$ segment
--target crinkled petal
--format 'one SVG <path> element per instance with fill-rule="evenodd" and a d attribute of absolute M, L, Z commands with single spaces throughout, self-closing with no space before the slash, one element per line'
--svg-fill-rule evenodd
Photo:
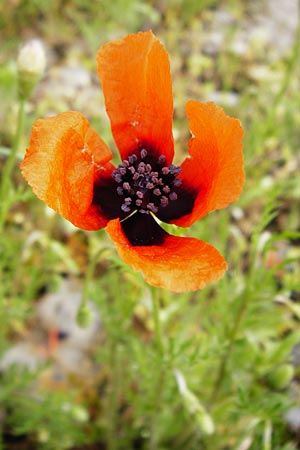
<path fill-rule="evenodd" d="M 109 235 L 116 245 L 120 257 L 135 270 L 141 272 L 148 283 L 154 286 L 166 288 L 174 292 L 183 292 L 196 290 L 204 288 L 206 284 L 219 279 L 223 276 L 227 266 L 226 261 L 215 248 L 204 242 L 194 238 L 181 237 L 177 237 L 166 234 L 162 244 L 151 246 L 135 246 L 131 245 L 124 233 L 121 225 L 118 219 L 110 221 L 106 229 Z"/>
<path fill-rule="evenodd" d="M 22 174 L 32 188 L 35 194 L 49 206 L 75 225 L 81 229 L 94 230 L 105 227 L 108 221 L 101 213 L 101 209 L 96 205 L 92 205 L 94 184 L 95 179 L 108 174 L 113 169 L 109 161 L 112 157 L 112 153 L 83 115 L 79 112 L 71 111 L 48 118 L 36 120 L 32 128 L 30 145 L 26 152 L 25 158 L 21 165 Z"/>
<path fill-rule="evenodd" d="M 243 130 L 240 121 L 226 115 L 223 109 L 211 102 L 207 103 L 202 103 L 195 101 L 188 101 L 186 108 L 192 136 L 189 142 L 189 155 L 182 164 L 182 170 L 180 177 L 183 181 L 182 185 L 196 197 L 192 211 L 188 214 L 171 222 L 180 226 L 187 227 L 213 210 L 224 208 L 237 199 L 241 193 L 245 178 L 243 165 L 242 144 Z"/>
<path fill-rule="evenodd" d="M 123 39 L 108 43 L 100 48 L 97 57 L 98 74 L 100 79 L 104 95 L 107 112 L 111 122 L 112 132 L 117 145 L 123 159 L 135 151 L 144 147 L 152 151 L 153 157 L 164 153 L 168 163 L 172 162 L 174 149 L 172 130 L 173 104 L 170 66 L 167 52 L 163 46 L 150 30 L 130 35 Z"/>

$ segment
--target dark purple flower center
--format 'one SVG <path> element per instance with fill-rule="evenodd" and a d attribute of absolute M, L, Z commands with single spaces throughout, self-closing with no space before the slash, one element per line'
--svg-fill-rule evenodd
<path fill-rule="evenodd" d="M 156 160 L 149 156 L 146 149 L 142 149 L 138 156 L 134 153 L 126 159 L 112 172 L 112 176 L 117 185 L 117 193 L 121 200 L 121 211 L 129 215 L 137 211 L 143 214 L 157 213 L 159 209 L 167 207 L 169 203 L 177 200 L 178 195 L 175 191 L 181 184 L 181 180 L 177 178 L 182 168 L 174 165 L 169 166 L 165 165 L 166 159 L 163 154 Z"/>

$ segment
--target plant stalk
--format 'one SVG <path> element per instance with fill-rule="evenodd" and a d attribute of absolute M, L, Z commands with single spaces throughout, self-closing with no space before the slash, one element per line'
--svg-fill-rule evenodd
<path fill-rule="evenodd" d="M 149 441 L 149 450 L 158 450 L 158 436 L 157 429 L 160 407 L 162 400 L 162 396 L 164 385 L 166 372 L 165 371 L 165 363 L 164 359 L 165 355 L 165 351 L 162 332 L 160 319 L 159 290 L 154 288 L 151 290 L 152 306 L 152 314 L 154 326 L 155 341 L 159 364 L 157 368 L 158 373 L 157 376 L 157 382 L 154 386 L 154 394 L 151 412 L 150 424 L 149 428 L 150 432 Z"/>
<path fill-rule="evenodd" d="M 1 185 L 1 199 L 0 224 L 0 230 L 2 232 L 6 217 L 11 205 L 11 195 L 12 183 L 11 176 L 15 165 L 17 152 L 19 147 L 22 135 L 24 130 L 25 114 L 25 99 L 19 99 L 19 107 L 17 123 L 17 127 L 12 149 L 11 150 L 8 157 L 3 170 Z"/>

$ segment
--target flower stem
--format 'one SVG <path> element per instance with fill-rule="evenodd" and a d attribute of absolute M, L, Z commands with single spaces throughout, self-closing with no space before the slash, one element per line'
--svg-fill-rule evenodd
<path fill-rule="evenodd" d="M 110 358 L 111 376 L 108 401 L 108 416 L 109 418 L 108 425 L 107 442 L 108 450 L 115 450 L 118 448 L 117 429 L 118 414 L 117 413 L 118 407 L 119 385 L 119 362 L 118 347 L 117 343 L 113 340 L 110 344 Z"/>
<path fill-rule="evenodd" d="M 149 443 L 148 450 L 157 450 L 158 446 L 158 436 L 157 429 L 160 407 L 162 400 L 162 394 L 166 375 L 165 364 L 164 357 L 165 359 L 165 351 L 162 333 L 159 310 L 159 293 L 158 289 L 153 288 L 151 291 L 152 305 L 152 314 L 154 325 L 154 330 L 158 359 L 157 357 L 159 363 L 157 369 L 157 381 L 154 387 L 154 394 L 152 402 L 150 422 L 149 431 L 150 429 Z"/>
<path fill-rule="evenodd" d="M 256 265 L 255 265 L 258 249 L 257 239 L 258 240 L 259 233 L 257 230 L 253 232 L 251 240 L 251 246 L 249 256 L 249 266 L 250 266 L 246 288 L 242 294 L 238 308 L 234 317 L 232 326 L 228 334 L 228 344 L 221 359 L 216 379 L 209 402 L 212 405 L 216 400 L 225 377 L 228 363 L 235 343 L 236 337 L 239 331 L 242 320 L 247 310 L 249 304 L 252 299 L 255 292 L 252 287 L 255 285 L 256 269 Z"/>
<path fill-rule="evenodd" d="M 162 359 L 164 355 L 164 345 L 163 343 L 161 327 L 159 309 L 159 301 L 158 290 L 154 288 L 151 292 L 153 294 L 151 295 L 152 301 L 152 311 L 154 326 L 154 328 L 156 343 L 157 350 Z"/>
<path fill-rule="evenodd" d="M 17 127 L 12 149 L 9 155 L 3 170 L 2 178 L 0 190 L 1 194 L 1 203 L 2 201 L 0 216 L 0 230 L 2 230 L 5 222 L 7 213 L 10 208 L 11 204 L 11 193 L 10 191 L 12 187 L 11 178 L 12 172 L 14 168 L 16 159 L 17 152 L 19 147 L 21 138 L 24 130 L 25 108 L 25 99 L 19 99 L 19 110 L 18 114 Z"/>
<path fill-rule="evenodd" d="M 227 364 L 235 342 L 236 337 L 243 317 L 247 309 L 247 307 L 252 295 L 251 288 L 255 270 L 254 263 L 256 255 L 254 250 L 250 255 L 250 272 L 248 280 L 248 285 L 243 296 L 231 329 L 229 335 L 229 340 L 227 348 L 224 353 L 221 360 L 216 380 L 210 400 L 211 403 L 215 401 L 223 382 L 227 367 Z M 300 46 L 300 0 L 298 0 L 298 10 L 299 14 L 298 21 L 298 25 L 294 45 L 291 56 L 288 62 L 285 74 L 281 86 L 274 99 L 273 108 L 270 108 L 269 113 L 266 119 L 265 124 L 266 130 L 268 131 L 270 126 L 274 124 L 274 116 L 278 106 L 281 102 L 289 85 L 296 66 L 299 60 Z M 254 244 L 255 239 L 255 235 L 252 239 Z M 256 247 L 256 245 L 251 247 Z"/>
<path fill-rule="evenodd" d="M 228 339 L 229 339 L 228 345 L 221 359 L 217 376 L 209 402 L 210 404 L 214 403 L 217 397 L 223 382 L 227 367 L 227 366 L 235 341 L 242 319 L 247 308 L 249 297 L 246 292 L 242 299 L 238 310 L 236 315 L 234 319 L 233 325 L 230 331 Z"/>
<path fill-rule="evenodd" d="M 286 70 L 283 78 L 282 82 L 278 91 L 275 95 L 273 101 L 273 107 L 269 109 L 269 111 L 265 120 L 265 128 L 268 133 L 270 129 L 272 129 L 275 119 L 275 114 L 277 109 L 284 97 L 289 86 L 291 82 L 292 77 L 296 68 L 299 63 L 300 45 L 300 0 L 298 0 L 298 22 L 294 42 L 291 54 L 287 62 Z"/>

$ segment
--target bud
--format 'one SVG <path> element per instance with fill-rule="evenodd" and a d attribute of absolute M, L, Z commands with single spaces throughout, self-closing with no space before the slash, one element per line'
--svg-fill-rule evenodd
<path fill-rule="evenodd" d="M 215 426 L 211 416 L 207 413 L 203 411 L 197 411 L 195 414 L 195 419 L 200 429 L 204 435 L 212 435 L 215 431 Z"/>
<path fill-rule="evenodd" d="M 71 410 L 72 417 L 73 417 L 75 421 L 80 423 L 84 423 L 88 422 L 89 418 L 89 415 L 87 410 L 81 406 L 79 405 L 74 405 Z"/>
<path fill-rule="evenodd" d="M 76 320 L 79 327 L 85 328 L 89 326 L 91 322 L 92 318 L 92 314 L 90 308 L 85 304 L 81 304 L 78 310 Z"/>
<path fill-rule="evenodd" d="M 182 396 L 183 404 L 186 409 L 194 418 L 200 429 L 204 435 L 210 435 L 214 433 L 215 429 L 214 423 L 212 417 L 208 413 L 205 408 L 200 401 L 193 392 L 191 392 L 187 386 L 186 381 L 183 375 L 179 370 L 175 369 L 174 373 L 181 396 Z"/>
<path fill-rule="evenodd" d="M 277 367 L 271 372 L 268 374 L 267 379 L 268 384 L 275 389 L 279 389 L 280 390 L 286 388 L 293 378 L 295 373 L 294 367 L 290 364 L 285 363 Z"/>
<path fill-rule="evenodd" d="M 214 423 L 211 416 L 208 413 L 204 407 L 194 393 L 187 389 L 183 392 L 181 392 L 183 398 L 183 402 L 185 407 L 194 418 L 200 429 L 204 435 L 210 435 L 214 433 L 215 429 Z"/>
<path fill-rule="evenodd" d="M 37 438 L 38 442 L 39 442 L 43 444 L 48 443 L 50 438 L 49 431 L 43 427 L 37 430 Z"/>
<path fill-rule="evenodd" d="M 41 42 L 37 39 L 34 39 L 27 42 L 21 49 L 18 56 L 17 61 L 18 78 L 19 88 L 19 94 L 20 98 L 25 99 L 29 98 L 30 95 L 34 88 L 37 84 L 44 73 L 46 66 L 46 57 L 44 48 Z"/>

